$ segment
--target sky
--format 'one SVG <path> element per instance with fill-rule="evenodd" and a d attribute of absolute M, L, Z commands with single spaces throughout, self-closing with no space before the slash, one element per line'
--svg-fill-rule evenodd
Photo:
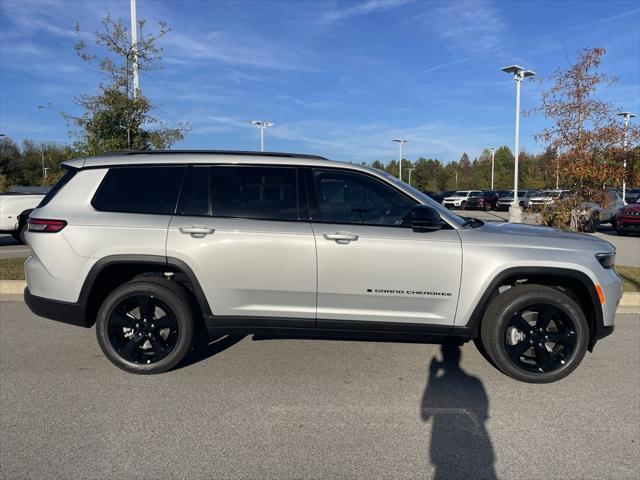
<path fill-rule="evenodd" d="M 396 137 L 407 138 L 403 157 L 414 160 L 421 156 L 446 161 L 458 160 L 465 151 L 473 160 L 485 147 L 504 145 L 514 148 L 515 81 L 500 68 L 514 63 L 535 71 L 540 82 L 522 84 L 522 110 L 535 108 L 553 70 L 569 66 L 581 48 L 603 47 L 608 51 L 600 70 L 618 77 L 618 83 L 598 93 L 599 97 L 624 110 L 640 113 L 640 0 L 621 1 L 367 0 L 206 1 L 137 0 L 138 19 L 145 19 L 151 33 L 163 19 L 172 30 L 159 44 L 163 49 L 162 69 L 140 76 L 141 90 L 159 107 L 158 115 L 167 124 L 187 123 L 191 129 L 183 142 L 173 148 L 259 150 L 259 132 L 250 122 L 255 119 L 272 121 L 275 125 L 265 132 L 265 150 L 316 154 L 357 163 L 397 159 Z M 68 128 L 58 112 L 37 107 L 52 104 L 56 110 L 78 114 L 73 95 L 95 93 L 101 78 L 95 65 L 86 64 L 76 55 L 74 25 L 78 21 L 88 42 L 106 13 L 129 23 L 129 0 L 0 0 L 0 132 L 19 142 L 26 138 L 50 142 L 69 143 Z M 521 140 L 524 151 L 538 153 L 545 147 L 533 138 L 548 122 L 539 115 L 522 117 Z"/>

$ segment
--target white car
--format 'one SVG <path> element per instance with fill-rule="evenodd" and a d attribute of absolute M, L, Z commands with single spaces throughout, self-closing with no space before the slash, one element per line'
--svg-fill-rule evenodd
<path fill-rule="evenodd" d="M 548 205 L 552 203 L 557 199 L 562 197 L 562 196 L 570 191 L 566 190 L 546 190 L 539 192 L 539 194 L 531 198 L 529 204 L 532 206 L 537 206 Z"/>
<path fill-rule="evenodd" d="M 469 197 L 480 194 L 482 192 L 479 190 L 464 190 L 462 191 L 457 191 L 451 196 L 445 198 L 442 203 L 445 207 L 450 208 L 460 208 L 465 209 L 467 201 Z"/>
<path fill-rule="evenodd" d="M 616 217 L 617 213 L 625 204 L 619 194 L 613 190 L 608 190 L 606 193 L 608 203 L 604 206 L 598 204 L 594 202 L 584 202 L 581 220 L 583 227 L 583 231 L 595 231 L 600 223 L 609 223 L 616 229 Z"/>
<path fill-rule="evenodd" d="M 34 208 L 41 202 L 45 195 L 43 194 L 33 194 L 17 193 L 4 193 L 0 194 L 0 233 L 11 234 L 16 240 L 20 241 L 20 233 L 18 223 L 18 217 L 23 211 Z"/>

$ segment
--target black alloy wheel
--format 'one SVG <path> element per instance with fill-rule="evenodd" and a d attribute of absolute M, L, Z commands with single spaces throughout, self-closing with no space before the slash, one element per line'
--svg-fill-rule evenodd
<path fill-rule="evenodd" d="M 184 359 L 191 348 L 194 334 L 194 317 L 191 299 L 187 291 L 180 285 L 173 281 L 161 277 L 149 276 L 122 285 L 109 294 L 99 309 L 96 325 L 96 336 L 102 351 L 113 364 L 122 369 L 133 373 L 150 374 L 163 372 L 175 367 Z"/>
<path fill-rule="evenodd" d="M 567 363 L 576 348 L 576 333 L 573 321 L 566 313 L 550 304 L 535 304 L 526 307 L 513 314 L 506 329 L 504 339 L 506 352 L 514 365 L 527 371 L 544 373 L 555 371 Z"/>
<path fill-rule="evenodd" d="M 480 328 L 480 341 L 483 349 L 499 370 L 517 380 L 533 383 L 547 383 L 557 381 L 569 375 L 581 362 L 587 350 L 589 339 L 589 326 L 581 306 L 572 298 L 571 293 L 552 286 L 529 284 L 513 286 L 494 298 L 485 312 Z"/>
<path fill-rule="evenodd" d="M 135 295 L 126 298 L 119 302 L 113 310 L 107 320 L 107 335 L 112 347 L 126 361 L 136 364 L 149 364 L 157 362 L 164 358 L 175 348 L 179 334 L 179 324 L 173 311 L 162 301 L 151 295 Z"/>

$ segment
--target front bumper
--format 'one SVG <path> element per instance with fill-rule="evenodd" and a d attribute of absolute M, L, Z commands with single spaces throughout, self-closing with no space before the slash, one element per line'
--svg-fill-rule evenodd
<path fill-rule="evenodd" d="M 34 314 L 42 317 L 60 322 L 88 328 L 91 326 L 86 320 L 85 311 L 85 306 L 80 303 L 73 303 L 49 299 L 32 295 L 27 287 L 24 291 L 24 299 L 25 303 Z"/>

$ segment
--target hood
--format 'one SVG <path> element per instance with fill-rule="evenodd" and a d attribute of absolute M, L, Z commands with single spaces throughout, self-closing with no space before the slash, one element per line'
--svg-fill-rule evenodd
<path fill-rule="evenodd" d="M 605 253 L 615 251 L 615 247 L 610 243 L 593 235 L 584 233 L 570 232 L 549 227 L 522 224 L 487 222 L 482 226 L 473 230 L 485 237 L 488 242 L 499 244 L 522 245 L 530 245 L 535 248 L 561 248 L 575 250 L 595 251 Z"/>

